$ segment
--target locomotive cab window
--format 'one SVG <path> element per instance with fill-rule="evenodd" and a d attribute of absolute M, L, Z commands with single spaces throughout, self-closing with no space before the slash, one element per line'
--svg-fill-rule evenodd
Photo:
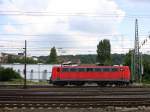
<path fill-rule="evenodd" d="M 69 68 L 64 68 L 63 67 L 62 72 L 69 72 Z"/>

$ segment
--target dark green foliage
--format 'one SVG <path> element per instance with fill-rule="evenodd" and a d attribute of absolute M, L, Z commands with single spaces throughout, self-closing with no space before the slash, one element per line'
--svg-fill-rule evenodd
<path fill-rule="evenodd" d="M 18 57 L 8 56 L 8 60 L 7 63 L 23 63 L 24 65 L 25 61 L 25 58 L 24 57 L 20 58 Z M 34 58 L 28 57 L 27 56 L 26 63 L 29 64 L 35 64 L 39 62 L 32 59 Z"/>
<path fill-rule="evenodd" d="M 52 48 L 51 49 L 50 54 L 47 62 L 51 64 L 57 64 L 58 62 L 57 55 L 55 47 L 54 47 Z"/>
<path fill-rule="evenodd" d="M 97 55 L 95 54 L 90 54 L 86 55 L 77 55 L 73 57 L 76 58 L 80 59 L 82 64 L 96 64 Z M 111 61 L 112 65 L 119 65 L 123 64 L 123 60 L 125 56 L 124 54 L 111 54 L 111 59 L 112 63 Z"/>
<path fill-rule="evenodd" d="M 92 55 L 88 54 L 90 55 L 77 55 L 82 58 L 80 58 L 81 62 L 81 63 L 86 64 L 95 64 L 96 62 L 96 55 Z"/>
<path fill-rule="evenodd" d="M 27 57 L 26 59 L 26 63 L 29 64 L 35 64 L 39 62 L 32 59 L 34 58 Z M 21 58 L 23 59 L 19 59 L 18 62 L 21 63 L 25 63 L 25 58 Z M 17 62 L 17 61 L 16 60 L 16 62 Z"/>
<path fill-rule="evenodd" d="M 142 63 L 143 61 L 144 72 L 143 77 L 143 81 L 146 82 L 150 83 L 150 55 L 143 54 L 142 57 L 143 55 L 143 59 Z M 131 52 L 133 51 L 129 51 L 125 56 L 124 61 L 124 65 L 130 66 L 131 69 L 131 55 L 132 57 Z"/>
<path fill-rule="evenodd" d="M 72 56 L 74 55 L 69 55 L 59 56 L 58 58 L 62 60 L 67 60 L 67 61 L 71 60 L 75 60 L 79 59 L 81 62 L 81 64 L 95 64 L 96 62 L 96 55 L 94 54 L 88 54 L 86 55 L 78 55 Z"/>
<path fill-rule="evenodd" d="M 125 56 L 124 61 L 124 65 L 132 67 L 131 66 L 131 60 L 132 56 L 131 58 L 132 54 L 131 55 L 132 51 L 130 50 Z"/>
<path fill-rule="evenodd" d="M 111 65 L 111 48 L 110 41 L 106 39 L 102 40 L 101 40 L 97 46 L 97 60 L 100 64 L 107 65 Z"/>
<path fill-rule="evenodd" d="M 9 81 L 13 79 L 21 79 L 21 78 L 20 74 L 16 72 L 12 69 L 10 68 L 6 68 L 0 67 L 0 81 Z"/>
<path fill-rule="evenodd" d="M 47 63 L 48 61 L 48 56 L 41 56 L 39 57 L 38 58 L 38 62 L 41 63 Z"/>
<path fill-rule="evenodd" d="M 150 56 L 148 55 L 143 55 L 143 64 L 144 68 L 143 81 L 146 82 L 150 83 Z"/>
<path fill-rule="evenodd" d="M 80 59 L 82 65 L 83 64 L 96 64 L 96 60 L 97 56 L 96 54 L 86 54 L 88 55 L 84 54 L 86 55 L 74 55 L 76 56 L 70 55 L 64 55 L 58 56 L 58 60 L 69 60 Z M 111 55 L 112 59 L 112 65 L 118 65 L 123 64 L 124 59 L 125 55 L 123 54 L 113 54 Z M 46 60 L 48 60 L 48 56 L 41 56 L 37 59 L 40 60 L 41 63 L 46 63 Z"/>
<path fill-rule="evenodd" d="M 113 54 L 111 55 L 112 59 L 112 65 L 122 65 L 124 61 L 125 55 L 123 54 Z"/>

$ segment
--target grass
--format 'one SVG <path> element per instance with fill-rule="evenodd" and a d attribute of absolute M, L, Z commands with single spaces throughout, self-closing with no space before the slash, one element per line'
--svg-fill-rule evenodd
<path fill-rule="evenodd" d="M 24 79 L 15 79 L 7 82 L 3 82 L 3 84 L 7 85 L 8 84 L 9 85 L 10 84 L 23 85 L 24 83 Z M 30 85 L 47 85 L 49 83 L 46 81 L 37 81 L 27 80 L 27 84 Z"/>

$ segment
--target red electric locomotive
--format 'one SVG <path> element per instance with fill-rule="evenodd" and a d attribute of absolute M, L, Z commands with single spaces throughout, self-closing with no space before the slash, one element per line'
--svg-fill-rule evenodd
<path fill-rule="evenodd" d="M 52 73 L 50 81 L 55 85 L 68 85 L 66 84 L 75 85 L 82 85 L 86 83 L 93 83 L 93 82 L 103 86 L 109 84 L 117 84 L 115 85 L 129 84 L 131 78 L 130 73 L 129 67 L 127 66 L 56 66 L 52 68 Z"/>

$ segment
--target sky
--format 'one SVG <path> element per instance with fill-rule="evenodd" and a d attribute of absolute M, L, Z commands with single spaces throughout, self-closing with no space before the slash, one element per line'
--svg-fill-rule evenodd
<path fill-rule="evenodd" d="M 51 47 L 55 46 L 57 51 L 58 55 L 63 55 L 70 54 L 74 55 L 81 54 L 96 54 L 97 45 L 101 40 L 105 39 L 109 39 L 111 44 L 111 53 L 125 53 L 134 48 L 135 20 L 137 17 L 138 21 L 140 46 L 150 33 L 150 0 L 0 0 L 0 52 L 17 53 L 23 52 L 24 45 L 24 41 L 27 40 L 27 55 L 33 56 L 48 55 Z M 144 53 L 150 53 L 150 39 L 147 39 L 146 45 L 145 43 L 140 50 Z"/>

